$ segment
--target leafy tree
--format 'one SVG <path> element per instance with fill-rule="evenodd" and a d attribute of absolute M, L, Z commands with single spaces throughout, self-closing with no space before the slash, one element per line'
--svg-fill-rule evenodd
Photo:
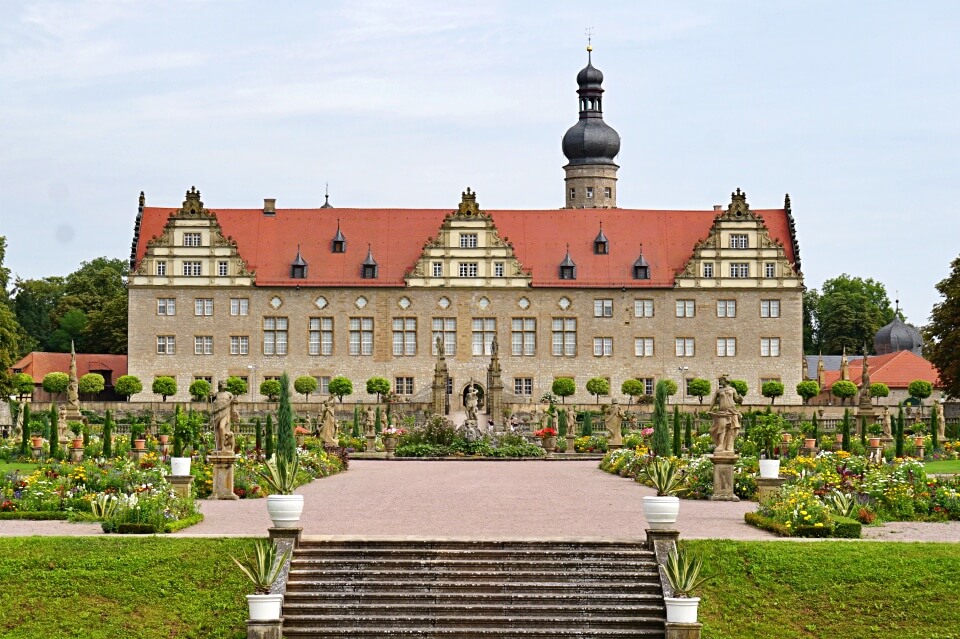
<path fill-rule="evenodd" d="M 857 392 L 857 388 L 854 383 L 846 380 L 841 380 L 834 383 L 831 388 L 831 392 L 833 395 L 841 400 L 841 404 L 845 403 L 846 400 L 855 396 Z"/>
<path fill-rule="evenodd" d="M 211 393 L 211 385 L 206 379 L 196 379 L 189 386 L 188 391 L 194 400 L 201 401 L 208 399 Z"/>
<path fill-rule="evenodd" d="M 24 335 L 23 330 L 17 321 L 15 314 L 8 305 L 9 269 L 3 266 L 6 248 L 6 238 L 0 235 L 0 396 L 7 397 L 14 391 L 11 375 L 9 370 L 19 358 Z"/>
<path fill-rule="evenodd" d="M 853 277 L 846 274 L 825 281 L 819 295 L 804 295 L 804 318 L 806 324 L 808 309 L 810 326 L 805 325 L 805 347 L 810 346 L 809 355 L 820 351 L 838 353 L 845 348 L 848 353 L 863 353 L 865 343 L 868 350 L 872 349 L 874 334 L 883 326 L 893 320 L 894 313 L 884 285 L 870 278 Z M 812 337 L 806 340 L 808 331 Z M 815 302 L 816 307 L 810 307 Z"/>
<path fill-rule="evenodd" d="M 159 376 L 154 379 L 152 386 L 152 392 L 161 395 L 165 403 L 168 397 L 177 394 L 177 385 L 174 378 L 167 376 Z"/>
<path fill-rule="evenodd" d="M 280 386 L 279 399 L 279 406 L 277 414 L 277 455 L 284 458 L 288 461 L 292 461 L 296 455 L 296 442 L 295 438 L 293 412 L 290 404 L 289 378 L 285 371 L 278 382 Z"/>
<path fill-rule="evenodd" d="M 784 393 L 784 386 L 782 382 L 773 380 L 762 383 L 761 392 L 763 396 L 771 399 L 771 405 L 774 403 L 776 398 L 782 396 Z"/>
<path fill-rule="evenodd" d="M 59 300 L 53 316 L 59 327 L 51 337 L 51 345 L 62 351 L 69 350 L 69 338 L 75 339 L 79 352 L 126 353 L 127 295 L 125 280 L 128 273 L 128 264 L 125 260 L 100 257 L 88 262 L 83 262 L 79 268 L 65 278 L 64 294 Z M 63 322 L 68 314 L 70 319 Z"/>
<path fill-rule="evenodd" d="M 30 429 L 31 417 L 30 404 L 25 402 L 22 406 L 23 416 L 23 427 L 21 433 L 20 455 L 23 457 L 28 457 L 30 447 L 28 442 L 31 434 Z"/>
<path fill-rule="evenodd" d="M 82 394 L 94 395 L 103 391 L 105 387 L 105 381 L 103 376 L 97 373 L 87 373 L 79 378 L 78 383 L 78 391 Z"/>
<path fill-rule="evenodd" d="M 645 387 L 644 383 L 637 379 L 631 379 L 633 378 L 624 380 L 621 386 L 621 392 L 629 397 L 628 405 L 632 405 L 633 401 L 637 398 L 645 394 Z"/>
<path fill-rule="evenodd" d="M 693 415 L 687 412 L 685 420 L 684 445 L 688 451 L 692 451 L 692 435 L 693 419 Z"/>
<path fill-rule="evenodd" d="M 599 403 L 599 396 L 604 395 L 609 395 L 610 391 L 610 383 L 606 378 L 598 377 L 594 377 L 587 381 L 586 385 L 586 389 L 590 394 L 595 395 L 597 399 L 597 403 Z"/>
<path fill-rule="evenodd" d="M 922 404 L 923 400 L 929 397 L 932 393 L 933 388 L 931 383 L 924 380 L 915 380 L 910 382 L 907 389 L 910 396 L 918 400 L 922 410 Z"/>
<path fill-rule="evenodd" d="M 226 381 L 224 385 L 226 390 L 235 396 L 245 395 L 248 391 L 248 386 L 247 381 L 240 377 L 236 376 L 231 376 Z"/>
<path fill-rule="evenodd" d="M 729 384 L 734 388 L 741 397 L 746 397 L 748 390 L 748 386 L 746 382 L 742 380 L 729 380 Z"/>
<path fill-rule="evenodd" d="M 924 353 L 928 360 L 937 368 L 941 386 L 945 394 L 954 397 L 960 397 L 960 256 L 952 261 L 950 274 L 935 286 L 943 299 L 933 307 L 930 317 L 930 323 L 922 330 L 926 341 Z"/>
<path fill-rule="evenodd" d="M 294 389 L 296 392 L 304 395 L 307 401 L 309 401 L 309 394 L 315 392 L 319 386 L 316 378 L 311 376 L 300 376 L 294 380 Z"/>
<path fill-rule="evenodd" d="M 76 345 L 77 350 L 84 352 L 89 352 L 84 335 L 89 322 L 86 314 L 82 309 L 71 308 L 59 318 L 59 327 L 51 334 L 49 342 L 51 349 L 60 352 L 68 352 L 72 342 Z"/>
<path fill-rule="evenodd" d="M 930 430 L 931 434 L 931 452 L 936 452 L 939 447 L 937 423 L 939 408 L 935 401 L 931 410 Z"/>
<path fill-rule="evenodd" d="M 66 373 L 58 372 L 51 372 L 44 376 L 42 382 L 42 386 L 44 390 L 51 394 L 57 394 L 65 392 L 68 388 L 69 384 L 69 377 Z"/>
<path fill-rule="evenodd" d="M 808 403 L 810 399 L 819 395 L 820 393 L 820 388 L 819 383 L 815 380 L 806 380 L 799 382 L 796 386 L 796 392 L 803 399 L 804 403 Z"/>
<path fill-rule="evenodd" d="M 353 390 L 352 382 L 348 378 L 341 376 L 337 376 L 330 380 L 328 387 L 330 393 L 338 398 L 339 402 L 343 403 L 343 397 L 352 394 Z"/>
<path fill-rule="evenodd" d="M 805 354 L 816 354 L 821 346 L 818 334 L 818 320 L 820 300 L 820 293 L 815 289 L 809 289 L 803 293 L 802 302 L 803 349 Z"/>
<path fill-rule="evenodd" d="M 255 450 L 259 453 L 263 448 L 263 429 L 261 421 L 259 417 L 256 418 L 254 423 L 255 427 Z"/>
<path fill-rule="evenodd" d="M 366 381 L 366 390 L 368 394 L 376 394 L 378 403 L 380 402 L 382 396 L 389 394 L 390 390 L 390 382 L 386 378 L 380 377 L 372 377 Z"/>
<path fill-rule="evenodd" d="M 14 286 L 11 308 L 25 335 L 22 348 L 25 353 L 35 350 L 50 351 L 49 339 L 58 325 L 52 318 L 60 300 L 65 294 L 65 280 L 61 277 L 48 277 L 43 279 L 31 280 L 17 279 Z"/>
<path fill-rule="evenodd" d="M 267 397 L 269 401 L 277 401 L 281 394 L 282 386 L 280 381 L 276 379 L 267 379 L 262 382 L 259 390 L 261 395 L 263 395 Z"/>
<path fill-rule="evenodd" d="M 903 406 L 902 403 L 899 407 L 898 415 L 896 419 L 894 436 L 895 442 L 895 456 L 898 458 L 903 458 L 904 454 L 904 433 L 905 423 Z"/>
<path fill-rule="evenodd" d="M 132 395 L 142 392 L 142 383 L 138 377 L 131 375 L 123 375 L 116 380 L 114 387 L 115 392 L 122 396 L 128 398 Z"/>
<path fill-rule="evenodd" d="M 702 405 L 704 396 L 709 395 L 711 391 L 711 384 L 707 379 L 699 378 L 695 378 L 688 383 L 688 391 L 690 395 L 698 397 L 700 405 L 701 403 Z"/>
<path fill-rule="evenodd" d="M 105 412 L 102 435 L 103 439 L 103 448 L 102 453 L 104 458 L 108 459 L 112 457 L 112 445 L 113 425 L 111 412 L 108 408 Z"/>
<path fill-rule="evenodd" d="M 889 387 L 885 384 L 880 382 L 873 382 L 869 387 L 869 394 L 871 398 L 884 398 L 889 396 L 890 391 Z"/>
<path fill-rule="evenodd" d="M 14 391 L 17 396 L 21 398 L 28 395 L 31 395 L 35 387 L 34 379 L 28 373 L 18 373 L 12 376 L 12 382 Z"/>
<path fill-rule="evenodd" d="M 575 383 L 573 379 L 566 377 L 560 377 L 553 380 L 551 389 L 552 393 L 561 399 L 561 403 L 564 403 L 565 397 L 574 395 L 576 390 Z"/>
<path fill-rule="evenodd" d="M 653 416 L 653 425 L 654 431 L 651 444 L 654 454 L 660 456 L 665 456 L 670 454 L 671 443 L 669 432 L 667 409 L 666 405 L 670 380 L 660 380 L 655 387 L 655 394 Z"/>

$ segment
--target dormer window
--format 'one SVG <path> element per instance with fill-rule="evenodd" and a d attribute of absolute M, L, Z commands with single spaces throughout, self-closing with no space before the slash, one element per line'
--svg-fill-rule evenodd
<path fill-rule="evenodd" d="M 378 265 L 372 254 L 372 248 L 368 244 L 368 254 L 361 266 L 361 277 L 364 279 L 376 279 L 378 276 Z"/>
<path fill-rule="evenodd" d="M 478 245 L 478 233 L 460 233 L 460 248 L 476 248 Z"/>
<path fill-rule="evenodd" d="M 338 221 L 337 232 L 332 241 L 331 247 L 332 253 L 345 253 L 347 241 L 340 228 L 339 219 Z"/>
<path fill-rule="evenodd" d="M 602 229 L 602 223 L 601 223 L 599 232 L 594 241 L 594 253 L 598 255 L 605 255 L 609 254 L 609 242 Z"/>
<path fill-rule="evenodd" d="M 305 279 L 307 276 L 307 270 L 308 266 L 301 254 L 300 245 L 298 245 L 297 255 L 294 261 L 291 265 L 290 277 L 294 279 Z"/>
<path fill-rule="evenodd" d="M 642 253 L 642 245 L 639 257 L 634 263 L 633 268 L 633 279 L 650 279 L 650 267 L 648 263 L 645 259 Z"/>
<path fill-rule="evenodd" d="M 561 280 L 576 280 L 576 266 L 571 257 L 569 251 L 569 247 L 568 245 L 565 258 L 561 263 L 559 267 L 559 276 Z"/>

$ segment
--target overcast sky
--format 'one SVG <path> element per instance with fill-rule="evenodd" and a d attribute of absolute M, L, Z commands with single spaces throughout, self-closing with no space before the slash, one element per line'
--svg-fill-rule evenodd
<path fill-rule="evenodd" d="M 617 203 L 628 208 L 693 209 L 728 203 L 732 189 L 743 188 L 754 208 L 779 207 L 791 193 L 807 287 L 844 272 L 880 280 L 900 300 L 909 320 L 922 325 L 939 294 L 934 289 L 960 251 L 960 3 L 871 1 L 537 2 L 374 1 L 318 2 L 136 1 L 0 2 L 0 235 L 8 236 L 7 266 L 23 279 L 68 273 L 97 255 L 128 258 L 138 194 L 145 190 L 148 205 L 178 206 L 189 186 L 197 185 L 208 208 L 260 207 L 264 197 L 277 197 L 278 207 L 316 207 L 328 181 L 334 206 L 455 208 L 466 185 L 473 187 L 483 208 L 547 208 L 563 206 L 562 135 L 577 119 L 575 74 L 586 62 L 584 28 L 594 27 L 594 63 L 605 73 L 605 119 L 622 135 Z"/>

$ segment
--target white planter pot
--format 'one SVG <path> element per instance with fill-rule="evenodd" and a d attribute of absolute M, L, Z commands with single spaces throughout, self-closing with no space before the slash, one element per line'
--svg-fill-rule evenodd
<path fill-rule="evenodd" d="M 191 463 L 191 457 L 171 457 L 171 475 L 176 476 L 185 476 L 190 475 Z"/>
<path fill-rule="evenodd" d="M 759 459 L 760 477 L 763 478 L 777 478 L 779 475 L 780 463 L 780 459 Z"/>
<path fill-rule="evenodd" d="M 299 522 L 304 506 L 303 495 L 269 495 L 267 498 L 267 509 L 274 526 L 278 528 L 291 528 L 296 527 Z"/>
<path fill-rule="evenodd" d="M 698 605 L 701 598 L 679 598 L 665 597 L 667 623 L 696 623 L 698 615 Z"/>
<path fill-rule="evenodd" d="M 657 530 L 674 530 L 678 515 L 680 506 L 680 501 L 678 497 L 674 496 L 643 496 L 643 507 L 644 515 L 650 529 Z"/>
<path fill-rule="evenodd" d="M 249 611 L 249 619 L 255 621 L 275 620 L 281 618 L 282 605 L 284 597 L 282 594 L 270 594 L 266 595 L 247 595 Z"/>

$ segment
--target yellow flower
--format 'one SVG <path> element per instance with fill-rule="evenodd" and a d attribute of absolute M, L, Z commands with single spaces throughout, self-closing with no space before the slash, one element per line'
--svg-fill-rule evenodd
<path fill-rule="evenodd" d="M 823 527 L 823 523 L 819 522 L 818 522 L 814 524 L 814 527 Z"/>
<path fill-rule="evenodd" d="M 810 515 L 806 515 L 804 518 L 804 520 L 810 520 L 811 516 Z"/>

